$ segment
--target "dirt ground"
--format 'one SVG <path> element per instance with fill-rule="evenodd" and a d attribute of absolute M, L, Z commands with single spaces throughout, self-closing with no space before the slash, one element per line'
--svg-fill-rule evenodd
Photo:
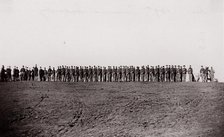
<path fill-rule="evenodd" d="M 4 137 L 93 137 L 224 137 L 224 83 L 134 83 L 130 82 L 124 83 L 70 83 L 48 82 L 13 82 L 11 83 L 0 83 L 0 136 Z"/>

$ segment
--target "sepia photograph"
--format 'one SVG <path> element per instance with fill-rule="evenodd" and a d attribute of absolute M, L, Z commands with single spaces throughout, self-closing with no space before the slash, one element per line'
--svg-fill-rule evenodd
<path fill-rule="evenodd" d="M 0 0 L 0 128 L 0 137 L 224 137 L 224 0 L 62 0 Z"/>

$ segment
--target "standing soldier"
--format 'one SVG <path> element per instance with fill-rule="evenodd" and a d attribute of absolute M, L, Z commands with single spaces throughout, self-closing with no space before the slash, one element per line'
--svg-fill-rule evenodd
<path fill-rule="evenodd" d="M 155 77 L 156 81 L 155 79 L 156 82 L 160 82 L 160 72 L 159 74 L 160 70 L 160 66 L 159 65 L 155 67 Z"/>
<path fill-rule="evenodd" d="M 183 65 L 182 72 L 182 82 L 186 82 L 186 78 L 187 70 L 185 67 L 185 65 Z"/>
<path fill-rule="evenodd" d="M 111 66 L 108 66 L 108 82 L 112 82 L 112 70 Z"/>
<path fill-rule="evenodd" d="M 65 73 L 66 70 L 64 66 L 62 64 L 61 72 L 62 70 L 62 81 L 65 82 L 66 80 L 65 76 L 66 72 Z"/>
<path fill-rule="evenodd" d="M 34 72 L 34 66 L 31 71 L 31 78 L 33 82 L 35 77 Z"/>
<path fill-rule="evenodd" d="M 48 74 L 47 81 L 51 81 L 52 70 L 50 65 L 48 69 Z"/>
<path fill-rule="evenodd" d="M 140 79 L 140 69 L 138 65 L 135 72 L 136 76 L 136 81 L 138 81 L 139 83 Z"/>
<path fill-rule="evenodd" d="M 11 71 L 11 67 L 9 66 L 6 71 L 7 77 L 7 81 L 11 81 L 12 79 Z"/>
<path fill-rule="evenodd" d="M 174 82 L 178 81 L 176 80 L 177 68 L 175 64 L 173 71 L 174 73 Z"/>
<path fill-rule="evenodd" d="M 40 81 L 44 81 L 44 71 L 41 66 L 39 70 Z"/>
<path fill-rule="evenodd" d="M 192 69 L 190 64 L 188 71 L 189 81 L 192 82 L 193 80 L 193 69 Z"/>
<path fill-rule="evenodd" d="M 148 83 L 149 79 L 149 77 L 150 73 L 149 75 L 150 70 L 149 65 L 147 65 L 145 71 L 145 79 Z"/>
<path fill-rule="evenodd" d="M 180 66 L 178 65 L 176 73 L 176 82 L 180 82 Z"/>
<path fill-rule="evenodd" d="M 79 71 L 79 73 L 80 81 L 83 82 L 83 66 L 80 66 Z"/>
<path fill-rule="evenodd" d="M 135 80 L 135 70 L 134 66 L 131 66 L 130 71 L 131 69 L 131 81 L 134 82 Z"/>
<path fill-rule="evenodd" d="M 140 81 L 144 82 L 145 69 L 144 65 L 143 67 L 142 65 L 140 72 Z"/>
<path fill-rule="evenodd" d="M 38 70 L 37 63 L 34 68 L 34 73 L 35 81 L 38 81 Z"/>
<path fill-rule="evenodd" d="M 80 74 L 79 71 L 80 73 L 79 68 L 77 65 L 75 71 L 75 76 L 76 82 L 79 82 L 79 78 Z"/>
<path fill-rule="evenodd" d="M 88 73 L 90 83 L 91 82 L 93 82 L 93 70 L 91 66 L 89 66 Z"/>
<path fill-rule="evenodd" d="M 122 81 L 124 82 L 126 79 L 126 70 L 124 65 L 122 68 Z"/>
<path fill-rule="evenodd" d="M 116 76 L 115 70 L 116 72 L 115 66 L 113 66 L 112 71 L 112 81 L 115 82 L 116 81 L 115 78 L 116 80 L 115 76 L 116 78 L 115 74 Z"/>
<path fill-rule="evenodd" d="M 122 80 L 122 68 L 123 67 L 119 66 L 117 74 L 118 74 L 118 81 L 121 82 Z"/>
<path fill-rule="evenodd" d="M 45 66 L 44 69 L 44 81 L 46 81 L 48 76 L 48 72 Z"/>
<path fill-rule="evenodd" d="M 169 78 L 170 69 L 169 69 L 168 65 L 166 65 L 165 72 L 165 81 L 168 82 L 170 81 Z"/>
<path fill-rule="evenodd" d="M 164 82 L 165 80 L 165 67 L 163 65 L 161 68 L 161 82 Z"/>
<path fill-rule="evenodd" d="M 200 75 L 202 82 L 205 82 L 205 68 L 204 70 L 203 66 L 201 66 L 200 73 Z"/>
<path fill-rule="evenodd" d="M 182 70 L 182 66 L 180 66 L 180 82 L 182 82 L 183 73 Z"/>
<path fill-rule="evenodd" d="M 52 74 L 52 78 L 51 79 L 55 82 L 56 71 L 54 67 L 53 66 Z"/>
<path fill-rule="evenodd" d="M 103 73 L 102 71 L 103 77 L 103 82 L 106 82 L 107 80 L 107 68 L 105 67 L 103 67 Z"/>
<path fill-rule="evenodd" d="M 131 71 L 129 66 L 128 65 L 126 69 L 127 81 L 130 82 L 131 80 Z"/>
<path fill-rule="evenodd" d="M 25 79 L 25 69 L 23 65 L 22 68 L 20 70 L 20 77 L 21 81 L 24 81 Z"/>
<path fill-rule="evenodd" d="M 16 76 L 16 66 L 14 66 L 13 73 L 13 81 L 17 81 Z"/>
<path fill-rule="evenodd" d="M 57 81 L 61 81 L 62 79 L 62 70 L 60 65 L 57 70 Z"/>
<path fill-rule="evenodd" d="M 170 71 L 170 81 L 173 82 L 174 82 L 174 66 L 172 64 Z"/>
<path fill-rule="evenodd" d="M 207 66 L 205 69 L 205 74 L 204 79 L 205 77 L 205 82 L 208 82 L 208 79 L 211 79 L 207 77 L 210 75 L 208 75 L 209 73 L 209 68 Z"/>
<path fill-rule="evenodd" d="M 96 66 L 94 66 L 93 71 L 94 82 L 97 82 L 97 70 Z"/>
<path fill-rule="evenodd" d="M 215 72 L 212 66 L 210 70 L 210 74 L 211 82 L 215 81 L 214 80 L 214 76 Z"/>
<path fill-rule="evenodd" d="M 149 81 L 152 82 L 154 81 L 154 67 L 152 65 L 151 68 L 149 70 Z"/>

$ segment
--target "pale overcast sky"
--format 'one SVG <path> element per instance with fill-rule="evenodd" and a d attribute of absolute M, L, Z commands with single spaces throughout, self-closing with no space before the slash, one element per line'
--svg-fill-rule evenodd
<path fill-rule="evenodd" d="M 45 66 L 70 65 L 159 65 L 174 64 L 187 65 L 192 64 L 197 72 L 200 65 L 213 66 L 216 71 L 216 75 L 220 80 L 224 81 L 224 70 L 223 25 L 223 0 L 0 0 L 0 64 L 21 66 L 22 64 L 30 66 L 37 64 Z"/>

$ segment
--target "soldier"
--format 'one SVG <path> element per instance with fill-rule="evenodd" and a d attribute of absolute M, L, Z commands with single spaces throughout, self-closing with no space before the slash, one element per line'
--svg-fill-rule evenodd
<path fill-rule="evenodd" d="M 214 76 L 215 72 L 212 66 L 210 70 L 210 74 L 211 82 L 215 81 L 214 80 Z"/>
<path fill-rule="evenodd" d="M 150 82 L 154 82 L 155 78 L 154 77 L 154 67 L 152 65 L 151 68 L 149 70 L 149 80 Z"/>
<path fill-rule="evenodd" d="M 108 66 L 108 82 L 112 82 L 112 70 L 111 66 Z"/>
<path fill-rule="evenodd" d="M 118 74 L 118 81 L 121 82 L 122 80 L 122 68 L 123 67 L 119 66 L 117 74 Z"/>
<path fill-rule="evenodd" d="M 31 78 L 33 82 L 35 78 L 34 71 L 34 66 L 32 70 L 31 68 Z"/>
<path fill-rule="evenodd" d="M 83 66 L 80 66 L 79 69 L 79 76 L 80 82 L 83 82 L 84 81 L 83 76 L 84 75 L 83 70 Z"/>
<path fill-rule="evenodd" d="M 80 72 L 79 74 L 80 70 L 79 72 L 79 67 L 77 66 L 75 70 L 75 76 L 76 82 L 79 82 Z"/>
<path fill-rule="evenodd" d="M 143 67 L 142 65 L 140 72 L 140 81 L 144 82 L 145 69 L 144 65 Z"/>
<path fill-rule="evenodd" d="M 97 79 L 97 69 L 95 65 L 93 68 L 93 81 L 95 82 L 99 81 Z"/>
<path fill-rule="evenodd" d="M 98 66 L 98 81 L 101 82 L 102 82 L 102 67 L 100 66 Z"/>
<path fill-rule="evenodd" d="M 12 79 L 11 71 L 11 67 L 9 66 L 6 70 L 7 77 L 7 81 L 11 81 Z"/>
<path fill-rule="evenodd" d="M 126 70 L 125 66 L 122 66 L 122 80 L 123 82 L 126 81 Z"/>
<path fill-rule="evenodd" d="M 66 72 L 65 73 L 66 70 L 64 66 L 62 64 L 61 73 L 62 81 L 65 82 L 66 80 L 65 76 Z"/>
<path fill-rule="evenodd" d="M 130 82 L 131 80 L 131 71 L 129 66 L 126 67 L 126 72 L 127 80 L 126 81 Z"/>
<path fill-rule="evenodd" d="M 35 81 L 38 81 L 38 70 L 37 63 L 34 68 L 34 75 L 35 79 L 34 77 Z"/>
<path fill-rule="evenodd" d="M 206 66 L 205 70 L 204 74 L 205 73 L 204 79 L 205 77 L 205 82 L 209 82 L 207 81 L 211 78 L 208 77 L 209 75 L 208 76 L 209 72 L 209 68 L 207 67 Z"/>
<path fill-rule="evenodd" d="M 48 76 L 48 72 L 45 66 L 44 69 L 44 81 L 46 81 Z"/>
<path fill-rule="evenodd" d="M 177 82 L 176 76 L 177 74 L 177 66 L 175 65 L 173 70 L 174 74 L 174 82 Z"/>
<path fill-rule="evenodd" d="M 61 81 L 62 77 L 62 73 L 61 66 L 58 66 L 57 73 L 57 81 Z"/>
<path fill-rule="evenodd" d="M 182 66 L 180 66 L 180 71 L 179 69 L 180 73 L 180 82 L 182 82 L 182 78 L 183 74 L 182 70 Z"/>
<path fill-rule="evenodd" d="M 113 66 L 112 71 L 112 81 L 115 82 L 116 81 L 115 78 L 116 80 L 115 76 L 116 78 L 115 74 L 116 76 L 115 70 L 115 66 Z"/>
<path fill-rule="evenodd" d="M 20 70 L 20 75 L 21 81 L 24 81 L 25 79 L 25 69 L 23 65 L 22 68 Z"/>
<path fill-rule="evenodd" d="M 169 80 L 170 68 L 167 66 L 169 65 L 166 65 L 165 72 L 165 81 L 167 82 L 171 81 Z"/>
<path fill-rule="evenodd" d="M 52 75 L 51 79 L 55 82 L 56 72 L 55 67 L 53 67 L 52 71 Z"/>
<path fill-rule="evenodd" d="M 40 81 L 44 81 L 44 71 L 41 66 L 39 70 Z"/>
<path fill-rule="evenodd" d="M 6 82 L 6 72 L 4 66 L 5 65 L 2 65 L 1 74 L 1 80 L 2 82 Z"/>
<path fill-rule="evenodd" d="M 183 65 L 182 72 L 182 82 L 186 82 L 186 78 L 187 70 L 185 67 L 185 65 Z"/>
<path fill-rule="evenodd" d="M 161 68 L 161 82 L 164 82 L 165 80 L 165 67 L 163 65 Z"/>
<path fill-rule="evenodd" d="M 173 82 L 174 82 L 174 66 L 172 65 L 170 69 L 170 81 Z"/>
<path fill-rule="evenodd" d="M 203 66 L 201 66 L 200 73 L 200 75 L 202 82 L 205 82 L 205 68 L 204 70 Z"/>
<path fill-rule="evenodd" d="M 136 81 L 138 81 L 139 83 L 140 79 L 140 68 L 137 66 L 135 73 L 136 75 Z"/>
<path fill-rule="evenodd" d="M 103 77 L 103 82 L 106 82 L 107 80 L 107 68 L 105 67 L 103 67 L 103 73 L 102 71 Z"/>
<path fill-rule="evenodd" d="M 192 82 L 193 80 L 193 69 L 191 67 L 191 65 L 190 65 L 188 70 L 189 82 Z"/>
<path fill-rule="evenodd" d="M 149 79 L 149 74 L 150 76 L 149 72 L 151 72 L 149 70 L 149 68 L 150 70 L 149 65 L 147 65 L 145 71 L 145 81 L 147 81 L 148 83 Z"/>
<path fill-rule="evenodd" d="M 180 67 L 179 64 L 176 70 L 176 82 L 180 82 Z"/>
<path fill-rule="evenodd" d="M 49 66 L 48 71 L 47 81 L 51 81 L 51 79 L 52 71 L 51 66 Z"/>

